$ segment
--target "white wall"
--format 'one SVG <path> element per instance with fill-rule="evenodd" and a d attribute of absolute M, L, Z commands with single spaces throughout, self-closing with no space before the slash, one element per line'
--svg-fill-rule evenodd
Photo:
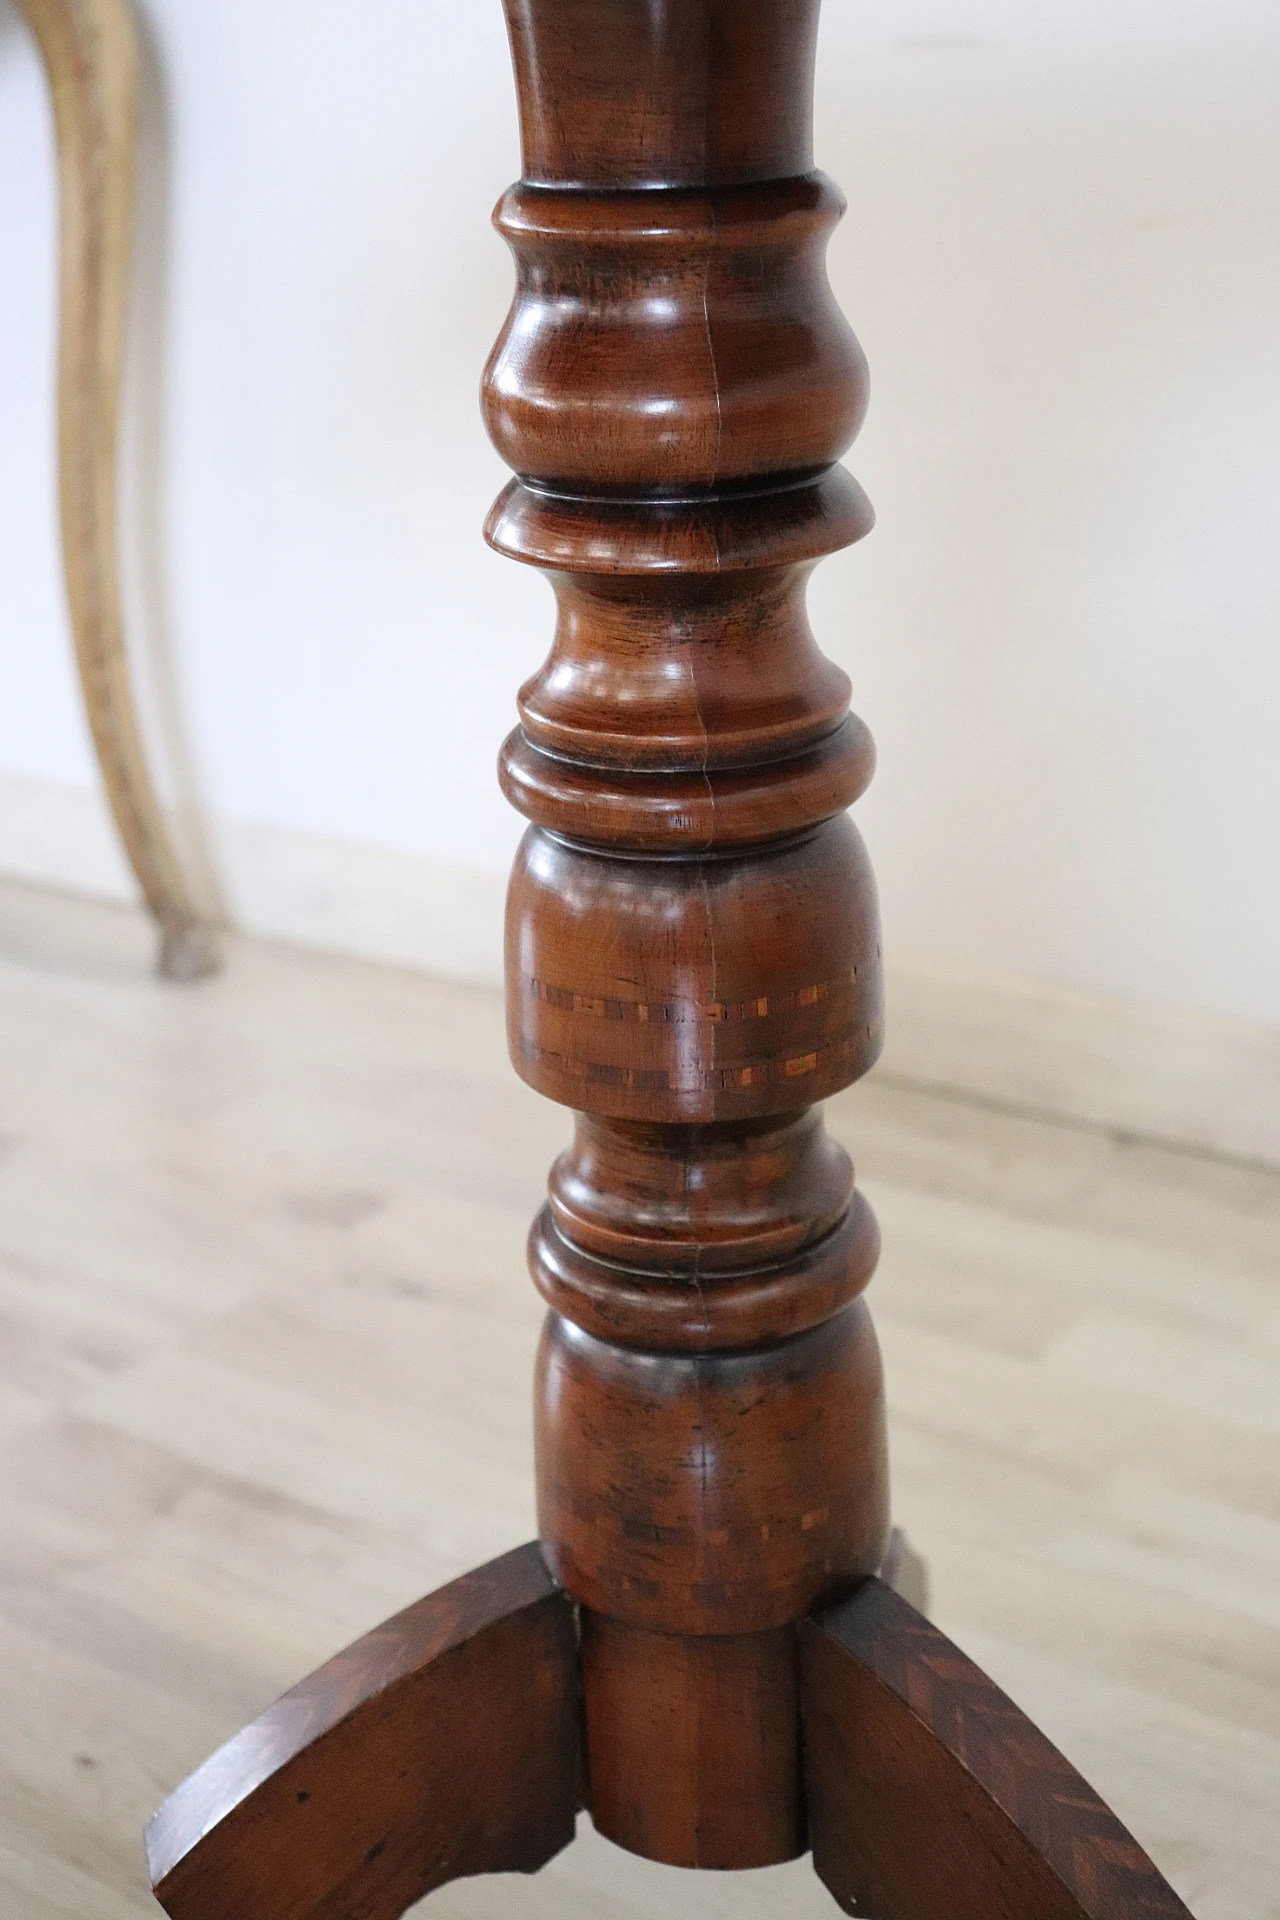
<path fill-rule="evenodd" d="M 1280 8 L 1254 0 L 827 0 L 819 101 L 819 159 L 845 186 L 852 209 L 832 248 L 833 280 L 873 363 L 873 414 L 851 461 L 881 513 L 871 541 L 819 570 L 814 622 L 881 743 L 881 774 L 860 815 L 881 875 L 890 950 L 927 963 L 1280 1023 L 1280 781 L 1273 738 L 1280 695 Z M 492 901 L 518 833 L 491 772 L 519 682 L 545 651 L 552 602 L 541 583 L 483 549 L 479 522 L 504 476 L 478 422 L 475 385 L 509 296 L 509 264 L 486 216 L 519 163 L 499 0 L 452 8 L 410 0 L 144 0 L 159 73 L 148 108 L 139 359 L 131 416 L 130 606 L 140 647 L 171 657 L 198 792 L 234 838 L 251 822 L 491 874 Z M 53 163 L 41 76 L 11 0 L 0 3 L 0 773 L 87 788 L 93 780 L 64 634 L 52 505 Z"/>

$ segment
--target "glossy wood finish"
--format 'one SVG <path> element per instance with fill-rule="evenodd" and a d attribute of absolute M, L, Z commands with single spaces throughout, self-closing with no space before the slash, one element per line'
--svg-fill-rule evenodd
<path fill-rule="evenodd" d="M 823 472 L 851 443 L 865 415 L 869 386 L 865 360 L 829 289 L 824 264 L 827 239 L 844 210 L 843 197 L 825 176 L 816 173 L 739 188 L 633 194 L 519 185 L 505 196 L 494 219 L 516 258 L 517 296 L 486 373 L 485 415 L 496 448 L 523 480 L 558 492 L 674 495 L 751 482 L 775 485 Z"/>
<path fill-rule="evenodd" d="M 806 1846 L 800 1746 L 798 1653 L 794 1627 L 743 1636 L 653 1634 L 591 1612 L 583 1612 L 582 1664 L 586 1709 L 587 1795 L 596 1826 L 634 1853 L 712 1870 L 765 1865 L 799 1855 Z M 689 1780 L 714 1782 L 714 1792 L 689 1793 Z M 655 1774 L 650 1755 L 662 1753 L 666 1765 Z M 619 1739 L 619 1728 L 632 1729 L 633 1738 Z"/>
<path fill-rule="evenodd" d="M 556 1313 L 542 1335 L 536 1396 L 539 1521 L 549 1563 L 568 1591 L 590 1608 L 666 1633 L 719 1634 L 760 1632 L 796 1621 L 827 1595 L 881 1564 L 889 1535 L 881 1360 L 865 1304 L 860 1300 L 811 1330 L 739 1353 L 660 1354 L 597 1340 Z"/>
<path fill-rule="evenodd" d="M 507 935 L 508 1023 L 513 1061 L 526 1081 L 548 1097 L 579 1110 L 629 1121 L 718 1123 L 800 1112 L 851 1083 L 873 1064 L 881 1045 L 883 1010 L 874 886 L 862 841 L 842 817 L 801 838 L 714 861 L 666 859 L 650 868 L 532 829 L 521 845 L 509 892 Z"/>
<path fill-rule="evenodd" d="M 610 1122 L 585 1113 L 577 1115 L 574 1142 L 555 1162 L 549 1183 L 548 1226 L 582 1249 L 623 1266 L 707 1279 L 716 1274 L 773 1266 L 829 1235 L 853 1214 L 869 1240 L 874 1238 L 874 1219 L 856 1191 L 850 1155 L 827 1134 L 819 1112 L 689 1129 L 675 1136 L 669 1128 Z M 869 1276 L 876 1246 L 867 1246 Z"/>
<path fill-rule="evenodd" d="M 484 1872 L 535 1871 L 572 1839 L 577 1805 L 577 1651 L 572 1609 L 553 1585 L 537 1544 L 523 1547 L 443 1588 L 356 1642 L 302 1682 L 206 1762 L 156 1813 L 146 1831 L 148 1862 L 157 1898 L 175 1920 L 394 1920 L 425 1893 L 453 1879 Z"/>
<path fill-rule="evenodd" d="M 656 1284 L 652 1272 L 608 1270 L 557 1230 L 550 1206 L 537 1217 L 528 1244 L 534 1283 L 548 1304 L 584 1331 L 601 1339 L 651 1352 L 726 1352 L 818 1328 L 859 1295 L 873 1270 L 880 1245 L 878 1225 L 862 1195 L 857 1195 L 837 1228 L 783 1264 L 736 1272 L 673 1264 Z"/>
<path fill-rule="evenodd" d="M 1180 1911 L 1128 1900 L 1162 1885 L 1111 1817 L 988 1683 L 874 1579 L 890 1541 L 883 1379 L 864 1291 L 879 1253 L 878 1228 L 817 1108 L 872 1066 L 882 1041 L 880 953 L 874 880 L 845 808 L 867 785 L 874 758 L 844 676 L 822 658 L 804 615 L 804 585 L 816 559 L 868 531 L 871 515 L 857 486 L 832 472 L 866 408 L 866 367 L 826 288 L 821 254 L 841 200 L 809 163 L 813 0 L 508 0 L 527 174 L 498 209 L 518 269 L 513 309 L 484 376 L 484 410 L 495 443 L 518 471 L 488 522 L 495 547 L 548 573 L 559 605 L 554 641 L 501 758 L 505 791 L 532 820 L 511 878 L 507 926 L 507 1036 L 518 1073 L 577 1117 L 530 1238 L 530 1270 L 547 1303 L 534 1396 L 540 1544 L 491 1571 L 426 1603 L 427 1632 L 339 1659 L 196 1775 L 159 1817 L 154 1864 L 176 1920 L 383 1920 L 450 1875 L 545 1859 L 566 1838 L 579 1780 L 573 1708 L 581 1685 L 585 1800 L 599 1832 L 656 1861 L 728 1869 L 783 1863 L 814 1839 L 817 1866 L 843 1903 L 884 1902 L 881 1920 L 988 1914 L 1121 1920 Z M 1061 1880 L 1057 1817 L 1086 1846 L 1073 1881 Z M 305 1813 L 322 1785 L 333 1798 L 321 1845 L 310 1843 Z"/>
<path fill-rule="evenodd" d="M 152 930 L 139 913 L 0 882 L 0 1192 L 5 1375 L 0 1497 L 0 1913 L 10 1920 L 161 1920 L 146 1891 L 139 1829 L 161 1794 L 285 1687 L 384 1616 L 532 1531 L 527 1400 L 541 1303 L 519 1274 L 523 1222 L 567 1133 L 564 1116 L 510 1074 L 497 996 L 427 976 L 236 936 L 226 973 L 176 1006 L 144 980 Z M 869 1298 L 886 1355 L 895 1509 L 924 1544 L 946 1627 L 1112 1802 L 1198 1915 L 1262 1916 L 1280 1884 L 1280 1638 L 1267 1621 L 1280 1578 L 1280 1455 L 1274 1436 L 1280 1365 L 1274 1334 L 1280 1177 L 899 1086 L 878 1072 L 828 1105 L 829 1134 L 853 1149 L 884 1226 L 886 1253 Z M 578 1839 L 533 1880 L 463 1881 L 432 1896 L 423 1920 L 644 1920 L 684 1910 L 762 1920 L 830 1920 L 836 1909 L 806 1863 L 698 1883 L 613 1848 L 582 1818 Z"/>
<path fill-rule="evenodd" d="M 534 182 L 605 187 L 721 185 L 802 175 L 812 167 L 812 95 L 818 0 L 692 0 L 568 0 L 507 0 L 507 14 L 517 75 L 525 178 Z"/>
<path fill-rule="evenodd" d="M 1188 1911 L 1114 1814 L 1037 1728 L 964 1654 L 879 1580 L 871 1580 L 846 1604 L 803 1626 L 800 1632 L 808 1805 L 815 1869 L 844 1909 L 888 1920 L 1189 1920 Z"/>
<path fill-rule="evenodd" d="M 156 968 L 165 977 L 190 980 L 218 966 L 217 944 L 195 898 L 159 803 L 134 699 L 125 644 L 117 539 L 117 443 L 133 217 L 139 55 L 136 23 L 129 0 L 20 0 L 46 66 L 54 109 L 59 167 L 61 312 L 58 384 L 60 515 L 69 612 L 85 709 L 108 800 L 127 856 L 162 936 Z"/>
<path fill-rule="evenodd" d="M 793 1624 L 880 1566 L 889 1532 L 881 1359 L 861 1294 L 879 1250 L 876 1224 L 814 1108 L 873 1064 L 883 1035 L 877 903 L 866 852 L 844 812 L 869 783 L 875 755 L 843 674 L 821 655 L 804 610 L 815 561 L 868 532 L 873 514 L 858 485 L 833 467 L 866 413 L 867 365 L 827 286 L 823 254 L 844 200 L 811 163 L 809 116 L 816 7 L 807 0 L 643 4 L 597 5 L 513 0 L 508 10 L 521 104 L 525 175 L 495 215 L 516 261 L 516 296 L 483 381 L 485 421 L 517 477 L 489 516 L 494 547 L 545 572 L 558 601 L 551 655 L 520 693 L 520 723 L 500 759 L 504 791 L 532 822 L 512 875 L 507 922 L 508 1031 L 514 1065 L 531 1086 L 577 1112 L 575 1147 L 558 1162 L 530 1243 L 532 1276 L 550 1306 L 535 1390 L 540 1529 L 550 1565 L 582 1609 L 590 1810 L 603 1833 L 654 1858 L 686 1865 L 755 1866 L 802 1848 Z"/>

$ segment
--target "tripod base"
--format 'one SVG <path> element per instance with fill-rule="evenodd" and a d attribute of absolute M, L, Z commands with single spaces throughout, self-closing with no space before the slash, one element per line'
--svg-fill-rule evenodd
<path fill-rule="evenodd" d="M 578 1807 L 593 1805 L 591 1785 L 580 1778 L 580 1638 L 575 1607 L 553 1581 L 535 1542 L 449 1584 L 356 1642 L 285 1695 L 182 1784 L 150 1821 L 145 1841 L 155 1895 L 175 1920 L 389 1920 L 446 1881 L 487 1872 L 536 1871 L 572 1840 Z M 1119 1821 L 1037 1729 L 968 1659 L 881 1579 L 868 1579 L 845 1604 L 798 1627 L 797 1716 L 779 1698 L 754 1731 L 774 1752 L 780 1797 L 773 1835 L 811 1842 L 815 1869 L 843 1909 L 885 1920 L 1083 1920 L 1187 1920 L 1187 1911 Z M 620 1831 L 617 1809 L 625 1807 L 626 1755 L 609 1754 L 605 1724 L 587 1732 L 593 1772 L 613 1814 L 597 1824 L 646 1853 L 645 1834 Z M 769 1835 L 740 1831 L 741 1858 L 723 1857 L 734 1822 L 732 1768 L 727 1770 L 722 1827 L 705 1841 L 703 1859 L 746 1867 L 768 1854 Z M 735 1689 L 731 1650 L 710 1637 L 706 1657 L 722 1675 L 726 1736 L 745 1706 Z M 586 1619 L 581 1660 L 601 1658 L 601 1622 Z M 625 1646 L 615 1638 L 607 1651 L 617 1685 L 625 1684 Z"/>
<path fill-rule="evenodd" d="M 166 1801 L 146 1828 L 146 1850 L 155 1895 L 175 1920 L 392 1920 L 428 1892 L 453 1879 L 488 1872 L 535 1871 L 573 1839 L 578 1806 L 578 1651 L 573 1607 L 553 1583 L 536 1544 L 514 1551 L 437 1591 L 354 1643 L 295 1687 L 215 1754 Z"/>

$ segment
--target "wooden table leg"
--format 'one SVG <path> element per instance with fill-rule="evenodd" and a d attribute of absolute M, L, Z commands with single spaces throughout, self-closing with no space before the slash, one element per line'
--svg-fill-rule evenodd
<path fill-rule="evenodd" d="M 731 1869 L 787 1860 L 807 1847 L 837 1899 L 892 1920 L 1173 1920 L 1184 1911 L 1128 1835 L 1027 1721 L 875 1574 L 890 1536 L 882 1370 L 866 1299 L 880 1240 L 846 1154 L 824 1131 L 819 1103 L 873 1065 L 881 1038 L 880 949 L 874 879 L 846 811 L 870 781 L 874 754 L 843 675 L 817 649 L 803 601 L 813 565 L 870 530 L 869 502 L 838 465 L 867 403 L 867 367 L 825 280 L 824 249 L 844 203 L 812 163 L 810 108 L 818 0 L 505 0 L 520 97 L 524 174 L 496 215 L 516 259 L 516 298 L 483 380 L 489 432 L 515 473 L 486 528 L 494 548 L 547 574 L 559 611 L 549 659 L 525 687 L 500 766 L 505 792 L 530 821 L 508 893 L 507 994 L 510 1055 L 527 1083 L 575 1111 L 574 1141 L 556 1164 L 528 1245 L 533 1279 L 548 1305 L 534 1386 L 539 1529 L 551 1576 L 516 1612 L 549 1633 L 536 1709 L 511 1695 L 524 1647 L 453 1666 L 454 1642 L 432 1639 L 412 1708 L 333 1713 L 328 1686 L 309 1683 L 278 1766 L 272 1715 L 212 1764 L 216 1793 L 189 1784 L 155 1829 L 191 1836 L 189 1876 L 166 1843 L 152 1857 L 176 1920 L 387 1920 L 431 1879 L 382 1866 L 409 1859 L 467 1872 L 509 1857 L 479 1754 L 489 1752 L 530 1865 L 565 1835 L 573 1775 L 569 1710 L 581 1679 L 585 1802 L 601 1833 L 669 1864 Z M 322 1777 L 358 1780 L 357 1818 L 322 1856 L 306 1856 L 296 1796 Z M 486 1728 L 480 1747 L 465 1747 L 470 1713 Z"/>
<path fill-rule="evenodd" d="M 126 852 L 161 936 L 157 971 L 171 979 L 192 979 L 218 966 L 217 944 L 193 897 L 157 797 L 140 731 L 124 645 L 117 547 L 117 449 L 120 383 L 133 209 L 138 61 L 136 26 L 128 0 L 19 0 L 38 43 L 48 75 L 55 115 L 61 199 L 61 310 L 58 394 L 61 517 L 65 574 L 76 655 L 86 710 L 109 802 Z"/>
<path fill-rule="evenodd" d="M 815 1869 L 844 1910 L 886 1920 L 1161 1920 L 1190 1920 L 1186 1908 L 1108 1807 L 1034 1725 L 963 1653 L 881 1582 L 872 1579 L 846 1604 L 800 1629 L 808 1812 Z"/>
<path fill-rule="evenodd" d="M 456 1878 L 491 1871 L 535 1871 L 572 1839 L 578 1802 L 578 1681 L 573 1609 L 552 1582 L 537 1544 L 517 1550 L 438 1591 L 358 1641 L 297 1686 L 205 1763 L 160 1809 L 146 1831 L 148 1861 L 157 1897 L 174 1920 L 390 1920 L 432 1889 Z"/>

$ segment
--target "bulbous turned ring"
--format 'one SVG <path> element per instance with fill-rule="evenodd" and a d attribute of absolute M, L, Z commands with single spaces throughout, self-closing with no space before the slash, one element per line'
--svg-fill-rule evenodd
<path fill-rule="evenodd" d="M 531 1275 L 541 1296 L 556 1312 L 596 1338 L 647 1352 L 723 1352 L 765 1345 L 805 1331 L 829 1319 L 861 1294 L 872 1277 L 880 1251 L 880 1231 L 870 1206 L 858 1191 L 841 1225 L 783 1265 L 712 1275 L 643 1273 L 583 1252 L 559 1233 L 549 1206 L 543 1206 L 530 1231 L 528 1250 Z"/>

